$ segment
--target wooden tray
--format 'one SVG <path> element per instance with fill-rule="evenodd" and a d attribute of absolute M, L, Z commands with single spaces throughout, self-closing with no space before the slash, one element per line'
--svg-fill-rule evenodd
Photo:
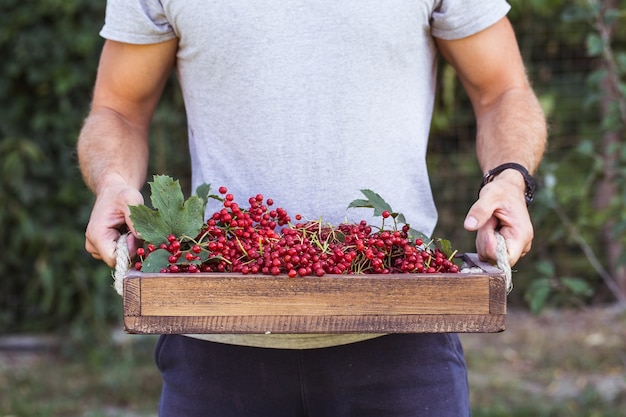
<path fill-rule="evenodd" d="M 475 254 L 467 254 L 462 257 L 468 265 L 481 267 L 482 273 L 437 274 L 345 275 L 326 275 L 322 277 L 298 277 L 207 273 L 185 274 L 152 274 L 130 271 L 124 279 L 124 326 L 127 333 L 148 334 L 196 334 L 219 333 L 243 334 L 296 333 L 388 333 L 499 332 L 505 330 L 506 302 L 506 289 L 504 273 L 492 265 L 480 262 Z"/>

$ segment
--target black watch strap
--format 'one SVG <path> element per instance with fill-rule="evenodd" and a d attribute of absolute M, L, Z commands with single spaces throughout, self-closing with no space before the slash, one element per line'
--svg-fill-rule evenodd
<path fill-rule="evenodd" d="M 502 164 L 488 171 L 486 175 L 483 178 L 478 191 L 479 194 L 484 186 L 493 180 L 495 176 L 508 169 L 512 169 L 516 170 L 522 174 L 526 187 L 524 193 L 527 205 L 530 205 L 533 200 L 537 186 L 535 179 L 530 174 L 526 168 L 520 164 L 511 162 Z"/>

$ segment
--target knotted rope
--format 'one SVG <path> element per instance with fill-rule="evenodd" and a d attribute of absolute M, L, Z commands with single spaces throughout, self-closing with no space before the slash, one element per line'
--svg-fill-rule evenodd
<path fill-rule="evenodd" d="M 116 249 L 116 264 L 114 272 L 114 287 L 117 293 L 121 296 L 123 295 L 123 280 L 130 268 L 130 255 L 128 249 L 127 242 L 127 238 L 128 234 L 121 234 L 117 242 Z"/>
<path fill-rule="evenodd" d="M 123 280 L 130 268 L 130 256 L 127 244 L 127 238 L 128 234 L 122 234 L 117 241 L 116 250 L 116 264 L 114 272 L 114 287 L 119 295 L 123 295 Z M 496 231 L 497 244 L 496 251 L 496 264 L 498 268 L 504 272 L 507 294 L 513 289 L 512 277 L 512 271 L 510 266 L 505 238 L 500 233 Z"/>
<path fill-rule="evenodd" d="M 497 231 L 495 233 L 497 241 L 496 254 L 496 263 L 498 268 L 503 271 L 505 275 L 505 279 L 507 294 L 511 292 L 513 288 L 512 276 L 512 272 L 508 256 L 508 252 L 505 238 Z"/>

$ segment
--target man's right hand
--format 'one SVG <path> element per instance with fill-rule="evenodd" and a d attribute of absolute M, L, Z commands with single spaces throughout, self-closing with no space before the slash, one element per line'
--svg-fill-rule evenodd
<path fill-rule="evenodd" d="M 127 230 L 133 232 L 127 241 L 130 254 L 136 251 L 138 238 L 129 217 L 130 211 L 128 206 L 143 204 L 143 197 L 139 191 L 122 181 L 108 183 L 99 189 L 97 195 L 86 231 L 86 250 L 96 259 L 102 260 L 112 268 L 116 266 L 116 244 L 121 234 Z"/>

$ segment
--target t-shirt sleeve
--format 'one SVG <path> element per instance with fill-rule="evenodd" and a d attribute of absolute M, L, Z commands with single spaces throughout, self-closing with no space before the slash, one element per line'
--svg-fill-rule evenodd
<path fill-rule="evenodd" d="M 434 37 L 448 40 L 459 39 L 473 35 L 485 29 L 494 24 L 507 15 L 510 9 L 510 5 L 504 0 L 441 0 L 432 15 L 431 26 L 431 32 Z"/>
<path fill-rule="evenodd" d="M 176 35 L 172 27 L 169 23 L 167 17 L 159 0 L 107 0 L 105 18 L 105 22 L 100 34 L 104 38 L 125 43 L 142 44 L 160 43 L 175 38 Z"/>

